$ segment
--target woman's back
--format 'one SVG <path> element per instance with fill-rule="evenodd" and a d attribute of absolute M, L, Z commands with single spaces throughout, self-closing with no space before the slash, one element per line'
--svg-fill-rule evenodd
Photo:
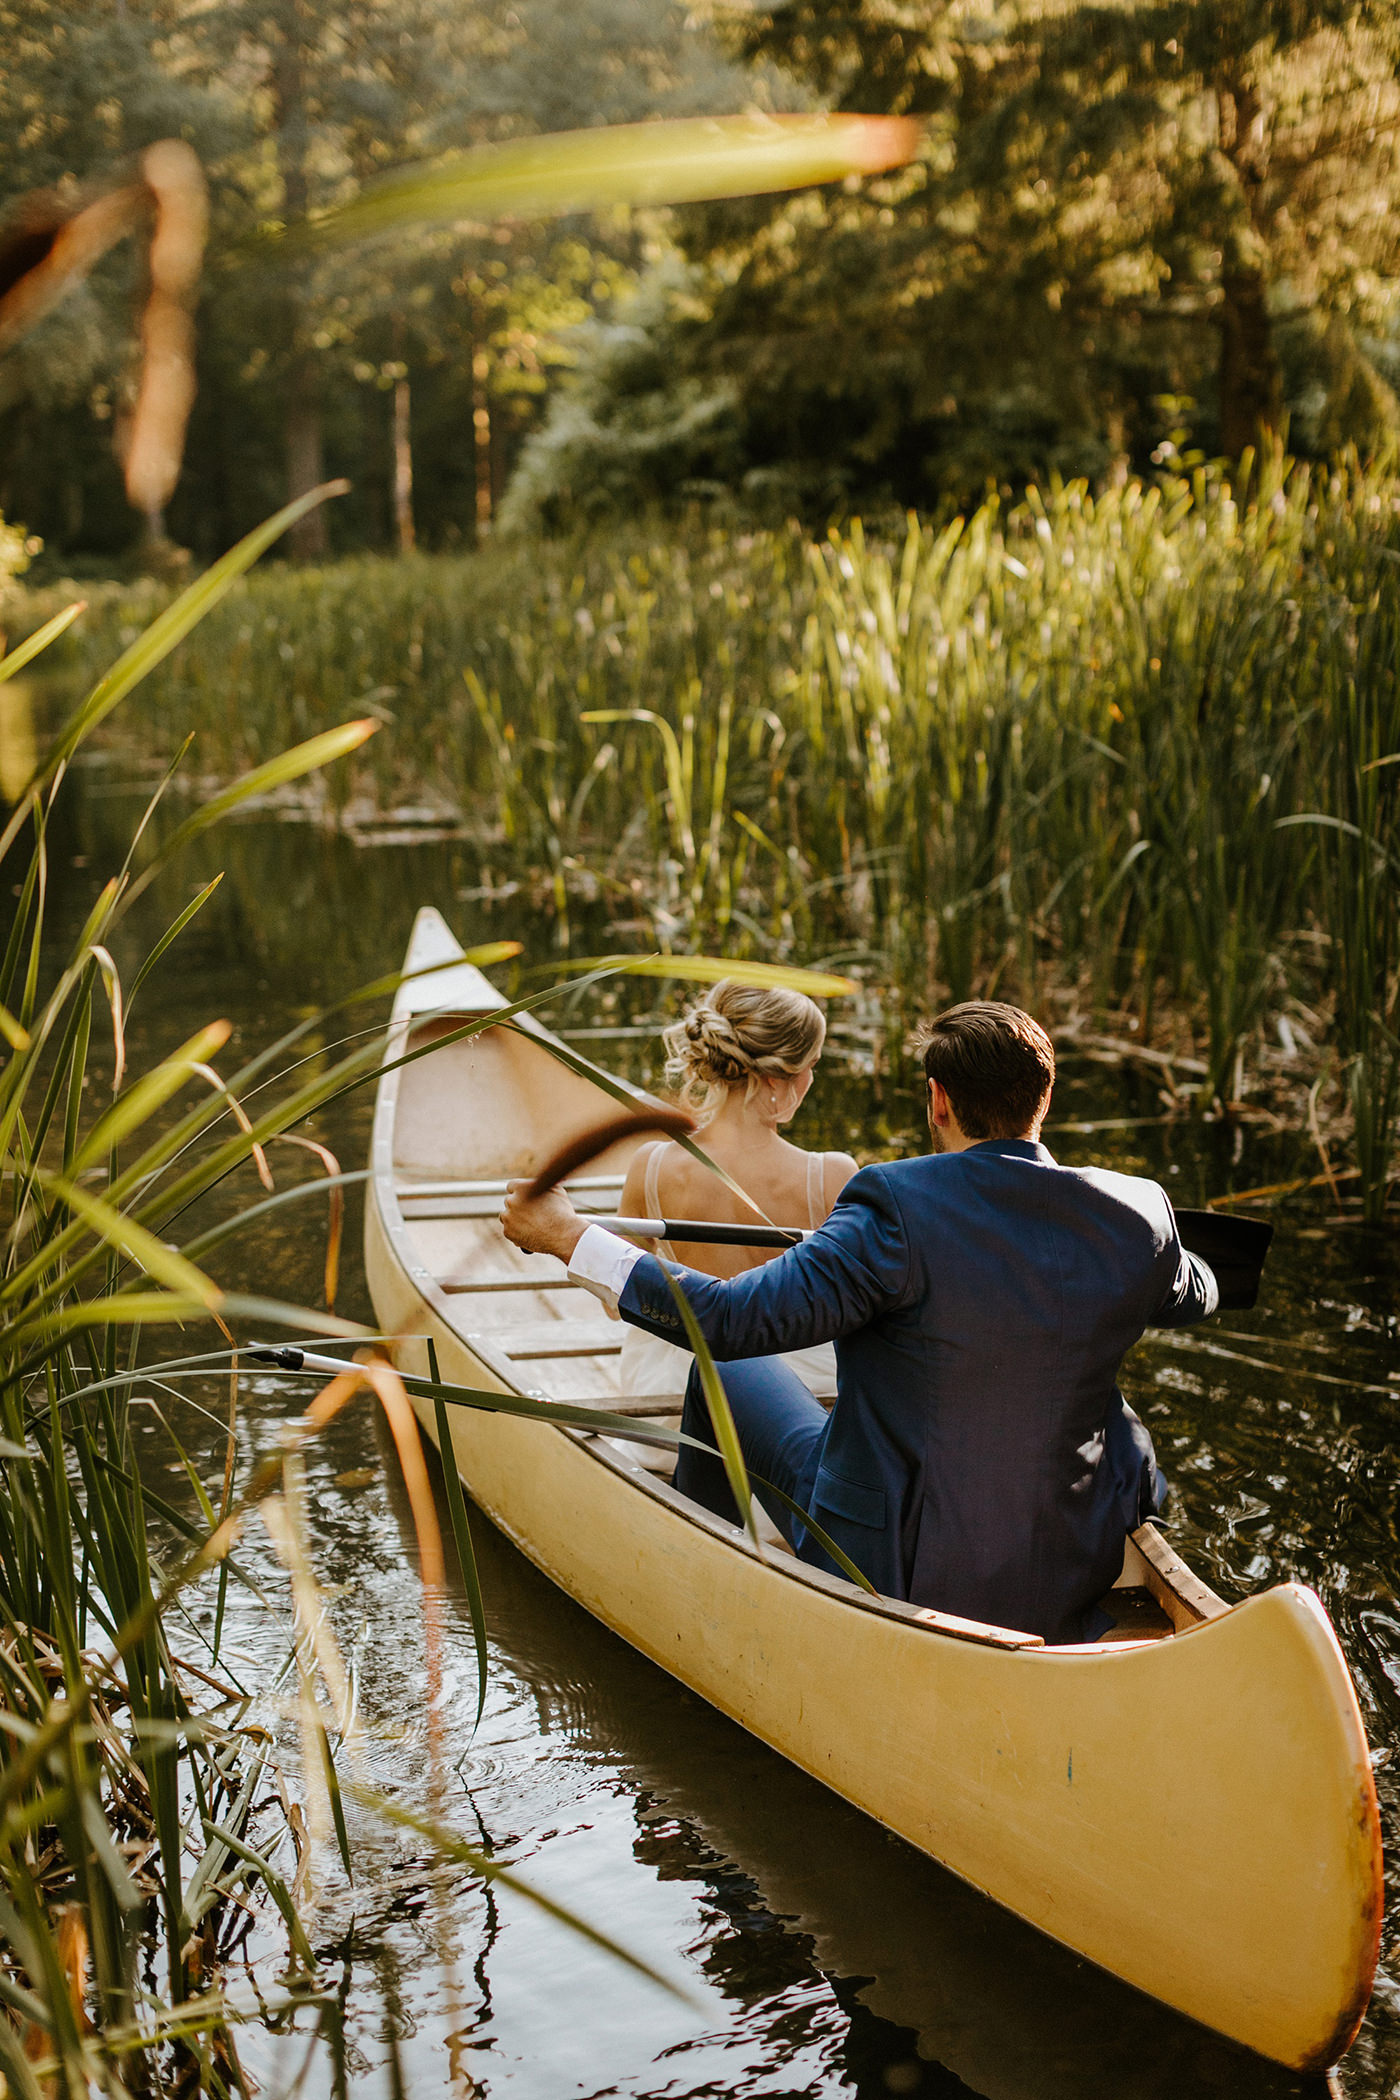
<path fill-rule="evenodd" d="M 855 1170 L 855 1162 L 842 1153 L 808 1153 L 772 1132 L 736 1129 L 719 1120 L 698 1135 L 699 1147 L 743 1189 L 757 1209 L 742 1200 L 721 1177 L 674 1142 L 661 1141 L 642 1148 L 634 1159 L 619 1205 L 624 1214 L 713 1221 L 738 1225 L 762 1222 L 812 1230 L 826 1219 L 841 1188 Z M 686 1242 L 682 1254 L 667 1244 L 659 1252 L 718 1278 L 737 1275 L 772 1258 L 776 1249 Z"/>
<path fill-rule="evenodd" d="M 682 1102 L 703 1118 L 696 1142 L 751 1201 L 747 1203 L 723 1177 L 676 1142 L 652 1143 L 635 1154 L 622 1194 L 622 1214 L 742 1225 L 764 1223 L 814 1229 L 823 1222 L 856 1163 L 842 1153 L 809 1154 L 779 1135 L 805 1099 L 824 1040 L 825 1020 L 811 999 L 785 988 L 744 986 L 726 980 L 664 1033 L 668 1076 Z M 620 1368 L 624 1391 L 661 1396 L 684 1392 L 692 1363 L 688 1352 L 630 1325 L 623 1342 Z M 727 1278 L 758 1266 L 781 1250 L 739 1245 L 712 1246 L 686 1241 L 683 1250 L 685 1265 Z M 835 1351 L 827 1344 L 786 1358 L 815 1395 L 828 1403 L 836 1394 Z M 674 1260 L 677 1250 L 662 1241 L 657 1251 Z"/>

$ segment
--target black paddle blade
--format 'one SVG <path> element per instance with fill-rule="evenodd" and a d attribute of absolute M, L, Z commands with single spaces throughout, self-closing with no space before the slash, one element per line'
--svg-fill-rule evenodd
<path fill-rule="evenodd" d="M 1273 1225 L 1255 1218 L 1210 1211 L 1179 1209 L 1174 1214 L 1183 1247 L 1206 1262 L 1217 1278 L 1221 1310 L 1248 1310 L 1256 1306 L 1266 1256 L 1275 1231 Z"/>

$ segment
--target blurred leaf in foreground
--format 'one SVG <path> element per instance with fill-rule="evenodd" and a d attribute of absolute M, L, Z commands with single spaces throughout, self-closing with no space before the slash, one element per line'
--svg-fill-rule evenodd
<path fill-rule="evenodd" d="M 617 204 L 658 205 L 782 191 L 888 169 L 908 162 L 917 150 L 923 127 L 913 119 L 842 114 L 801 114 L 659 121 L 557 134 L 475 149 L 441 163 L 394 173 L 348 204 L 294 230 L 286 237 L 327 247 L 362 240 L 412 225 L 581 211 Z"/>

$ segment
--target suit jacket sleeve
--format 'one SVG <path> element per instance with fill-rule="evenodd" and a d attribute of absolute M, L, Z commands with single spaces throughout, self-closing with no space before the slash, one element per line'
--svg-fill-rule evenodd
<path fill-rule="evenodd" d="M 711 1353 L 721 1362 L 774 1354 L 831 1340 L 860 1328 L 902 1303 L 909 1287 L 910 1251 L 903 1221 L 880 1167 L 863 1169 L 844 1188 L 828 1220 L 809 1240 L 745 1275 L 725 1281 L 646 1255 L 631 1269 L 618 1304 L 622 1319 L 685 1347 L 684 1327 L 666 1278 L 667 1270 L 680 1281 Z"/>
<path fill-rule="evenodd" d="M 1211 1315 L 1219 1308 L 1219 1289 L 1214 1272 L 1202 1258 L 1186 1250 L 1181 1244 L 1169 1202 L 1167 1208 L 1171 1223 L 1169 1243 L 1163 1254 L 1163 1265 L 1171 1278 L 1170 1286 L 1150 1323 L 1155 1328 L 1169 1328 L 1193 1324 Z"/>

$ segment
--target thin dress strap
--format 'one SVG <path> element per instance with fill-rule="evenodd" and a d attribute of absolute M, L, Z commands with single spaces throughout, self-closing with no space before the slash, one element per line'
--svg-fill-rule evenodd
<path fill-rule="evenodd" d="M 815 1229 L 823 1223 L 827 1214 L 824 1201 L 824 1183 L 825 1153 L 809 1153 L 807 1167 L 807 1199 L 809 1227 Z"/>
<path fill-rule="evenodd" d="M 647 1149 L 643 1191 L 644 1213 L 647 1217 L 662 1217 L 659 1187 L 659 1170 L 661 1157 L 666 1140 L 652 1142 Z M 655 1242 L 657 1252 L 667 1259 L 676 1259 L 668 1241 Z"/>

